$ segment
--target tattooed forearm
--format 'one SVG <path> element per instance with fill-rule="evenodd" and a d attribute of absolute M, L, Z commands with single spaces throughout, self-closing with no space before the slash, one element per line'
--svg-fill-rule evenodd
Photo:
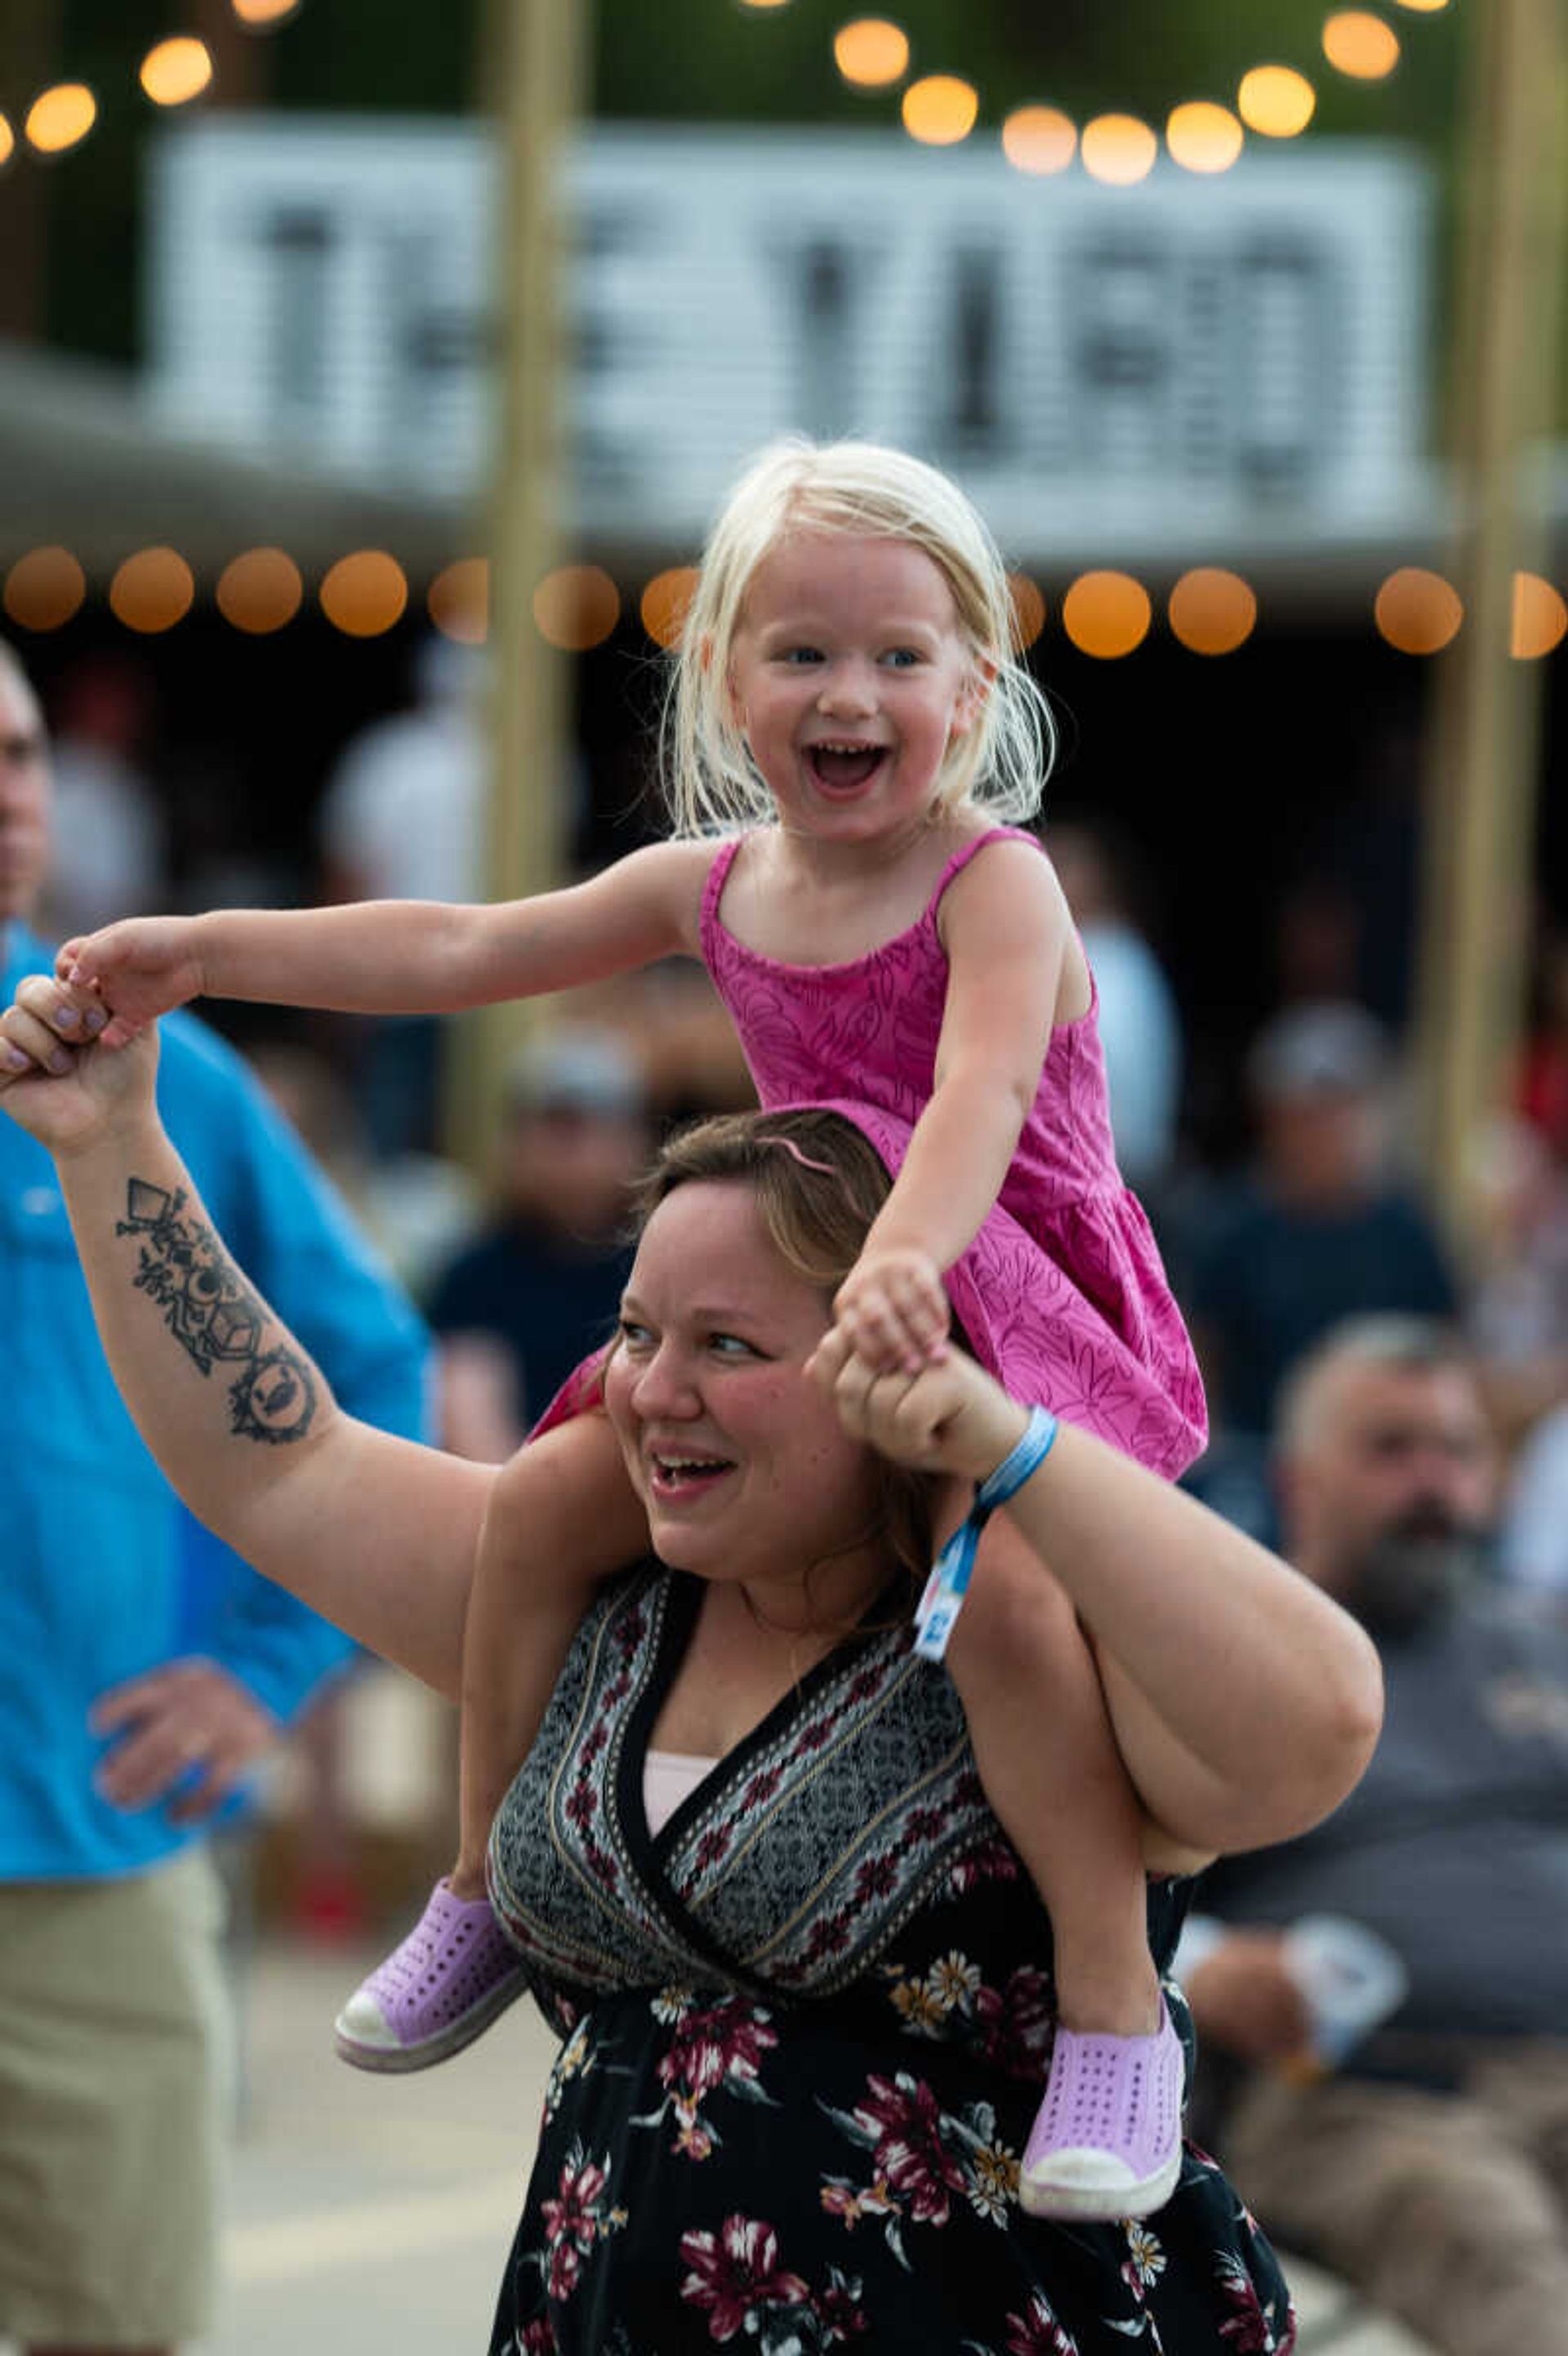
<path fill-rule="evenodd" d="M 315 1418 L 318 1399 L 311 1370 L 302 1356 L 289 1345 L 262 1349 L 265 1309 L 226 1256 L 216 1232 L 198 1219 L 184 1216 L 187 1196 L 133 1177 L 127 1190 L 127 1217 L 116 1224 L 116 1234 L 143 1238 L 135 1282 L 165 1312 L 165 1323 L 205 1378 L 219 1364 L 236 1371 L 229 1390 L 233 1433 L 272 1444 L 285 1444 L 304 1436 Z"/>

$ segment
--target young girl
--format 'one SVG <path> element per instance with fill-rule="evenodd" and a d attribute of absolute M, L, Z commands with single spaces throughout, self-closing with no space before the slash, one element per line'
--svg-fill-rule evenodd
<path fill-rule="evenodd" d="M 877 1108 L 898 1181 L 834 1307 L 840 1329 L 870 1362 L 912 1372 L 944 1351 L 951 1294 L 975 1351 L 1005 1383 L 1175 1478 L 1204 1442 L 1202 1388 L 1147 1226 L 1115 1167 L 1090 971 L 1040 841 L 1012 826 L 1040 806 L 1050 717 L 1012 648 L 1010 595 L 999 552 L 965 495 L 930 466 L 874 444 L 790 442 L 765 450 L 736 487 L 708 544 L 684 633 L 665 733 L 676 839 L 633 853 L 590 882 L 519 904 L 475 908 L 392 903 L 123 922 L 60 950 L 59 974 L 101 992 L 110 1044 L 198 993 L 369 1012 L 443 1011 L 568 988 L 679 951 L 704 959 L 736 1022 L 763 1106 L 837 1098 Z M 1001 1522 L 982 1537 L 972 1600 L 953 1629 L 950 1656 L 987 1792 L 1051 1912 L 1057 2027 L 1049 2085 L 1021 2166 L 1021 2199 L 1037 2214 L 1143 2215 L 1168 2199 L 1179 2163 L 1180 2052 L 1147 1946 L 1143 1818 L 1112 1735 L 1094 1659 L 1061 1589 Z M 521 1987 L 485 1899 L 485 1850 L 493 1814 L 535 1732 L 590 1585 L 632 1558 L 646 1534 L 601 1414 L 594 1362 L 577 1374 L 505 1473 L 481 1544 L 465 1636 L 460 1856 L 417 1929 L 350 2000 L 338 2023 L 339 2051 L 368 2068 L 417 2069 L 469 2042 Z M 696 1515 L 726 1466 L 682 1455 L 682 1401 L 673 1398 L 650 1474 L 670 1504 Z M 560 1575 L 517 1592 L 511 1563 L 557 1558 Z M 715 1327 L 714 1353 L 745 1352 L 746 1337 Z M 705 1762 L 669 1761 L 662 1772 L 688 1784 Z"/>

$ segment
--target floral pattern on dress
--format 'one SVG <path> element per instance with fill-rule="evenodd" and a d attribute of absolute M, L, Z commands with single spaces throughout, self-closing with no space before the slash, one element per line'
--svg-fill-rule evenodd
<path fill-rule="evenodd" d="M 949 1680 L 887 1674 L 905 1639 L 873 1624 L 712 1770 L 707 1804 L 688 1803 L 656 1838 L 642 1814 L 639 1748 L 677 1667 L 690 1600 L 679 1573 L 635 1573 L 583 1624 L 557 1692 L 563 1741 L 539 1744 L 501 1808 L 495 1843 L 525 1920 L 553 1910 L 551 1949 L 587 1958 L 583 1975 L 566 1978 L 522 1941 L 524 1961 L 563 2042 L 547 2093 L 538 2158 L 497 2312 L 492 2356 L 812 2356 L 846 2346 L 951 2356 L 1281 2356 L 1293 2347 L 1290 2306 L 1270 2248 L 1215 2163 L 1189 2147 L 1172 2201 L 1142 2223 L 1056 2224 L 1023 2214 L 1017 2180 L 1052 2035 L 1050 1923 L 977 1791 L 966 1748 L 944 1788 L 963 1837 L 949 1855 L 936 1840 L 913 1884 L 880 1869 L 869 1876 L 851 1973 L 807 1991 L 768 1985 L 766 1954 L 731 1952 L 727 1926 L 811 1911 L 815 1892 L 844 1887 L 924 1806 L 922 1763 L 944 1750 Z M 617 1914 L 581 1847 L 558 1847 L 562 1788 L 581 1790 L 600 1847 L 619 1860 Z M 1150 1949 L 1167 1963 L 1187 1903 L 1187 1885 L 1161 1880 L 1149 1886 Z M 723 1876 L 700 1861 L 703 1829 L 723 1817 L 737 1828 Z M 623 1610 L 640 1616 L 649 1642 L 629 1659 L 608 1626 Z M 624 1668 L 631 1681 L 610 1704 L 617 1730 L 600 1745 L 590 1739 Z M 852 1821 L 840 1806 L 846 1776 L 856 1799 Z"/>

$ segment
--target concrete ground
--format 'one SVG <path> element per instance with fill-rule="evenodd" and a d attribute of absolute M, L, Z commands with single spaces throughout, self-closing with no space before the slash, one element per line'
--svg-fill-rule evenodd
<path fill-rule="evenodd" d="M 360 1957 L 266 1942 L 253 1959 L 247 1997 L 248 2094 L 229 2192 L 225 2320 L 205 2356 L 470 2356 L 485 2346 L 492 2307 L 528 2169 L 551 2045 L 530 2007 L 518 2004 L 479 2044 L 440 2069 L 398 2079 L 378 2079 L 342 2066 L 330 2050 L 330 2019 L 360 1970 Z M 1302 2319 L 1301 2356 L 1422 2356 L 1416 2342 L 1395 2328 L 1371 2319 L 1334 2283 L 1299 2263 L 1289 2268 Z"/>

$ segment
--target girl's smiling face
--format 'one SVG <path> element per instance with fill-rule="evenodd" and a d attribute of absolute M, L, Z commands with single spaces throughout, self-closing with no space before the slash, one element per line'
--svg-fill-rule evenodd
<path fill-rule="evenodd" d="M 752 573 L 731 653 L 729 685 L 737 717 L 784 830 L 845 842 L 901 841 L 924 826 L 933 810 L 943 766 L 953 740 L 969 728 L 976 711 L 976 673 L 947 581 L 933 559 L 907 540 L 801 530 L 775 546 Z"/>
<path fill-rule="evenodd" d="M 718 1581 L 741 1581 L 783 1625 L 799 1618 L 802 1583 L 809 1569 L 813 1608 L 852 1614 L 883 1582 L 888 1558 L 876 1460 L 845 1432 L 832 1406 L 804 1368 L 831 1321 L 826 1295 L 786 1265 L 767 1235 L 750 1188 L 738 1181 L 693 1181 L 677 1188 L 654 1211 L 644 1232 L 623 1301 L 620 1339 L 604 1369 L 605 1405 L 635 1489 L 647 1512 L 654 1547 L 665 1561 Z"/>

